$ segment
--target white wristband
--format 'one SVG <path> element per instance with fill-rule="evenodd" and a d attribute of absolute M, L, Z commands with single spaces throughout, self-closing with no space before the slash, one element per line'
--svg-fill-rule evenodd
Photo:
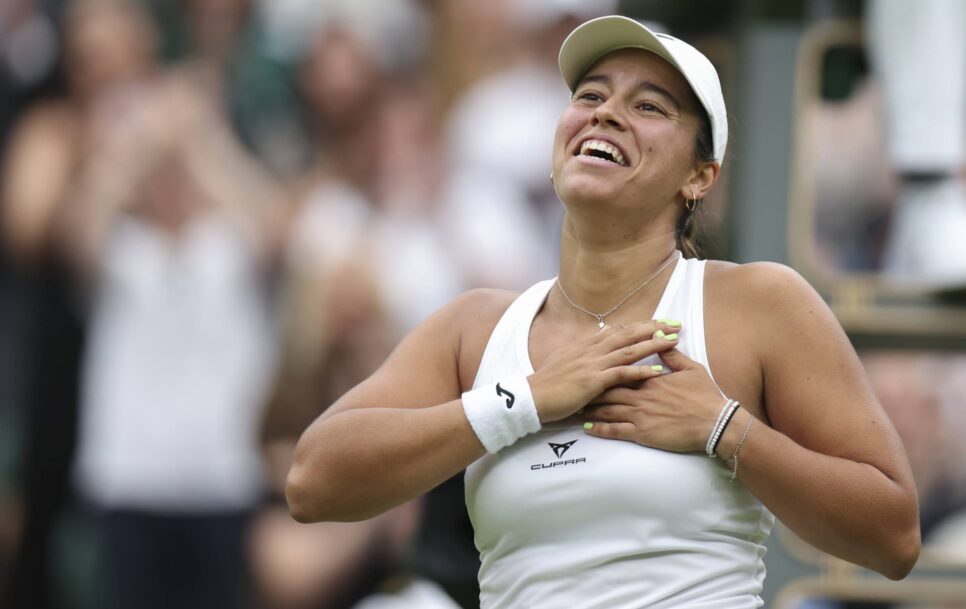
<path fill-rule="evenodd" d="M 465 414 L 471 426 L 488 453 L 495 453 L 524 436 L 539 430 L 541 426 L 526 376 L 517 376 L 462 393 L 462 401 Z"/>

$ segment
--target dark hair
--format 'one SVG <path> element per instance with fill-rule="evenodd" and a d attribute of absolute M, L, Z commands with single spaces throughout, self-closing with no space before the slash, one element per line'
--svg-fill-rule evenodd
<path fill-rule="evenodd" d="M 685 258 L 699 258 L 701 253 L 698 243 L 699 239 L 699 224 L 696 217 L 700 212 L 700 206 L 696 203 L 693 211 L 689 211 L 687 207 L 683 207 L 677 221 L 675 234 L 677 247 L 683 254 Z M 694 153 L 696 161 L 707 162 L 715 160 L 710 120 L 706 112 L 698 112 L 699 123 L 694 145 Z"/>

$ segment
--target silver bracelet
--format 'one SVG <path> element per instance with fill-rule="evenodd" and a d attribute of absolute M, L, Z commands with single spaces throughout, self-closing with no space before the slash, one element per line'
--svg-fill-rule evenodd
<path fill-rule="evenodd" d="M 727 399 L 722 407 L 709 435 L 706 445 L 706 452 L 710 458 L 714 455 L 711 449 L 712 449 L 715 432 L 719 427 L 724 417 L 732 402 L 732 399 Z"/>
<path fill-rule="evenodd" d="M 714 427 L 706 445 L 706 453 L 710 459 L 716 456 L 716 448 L 728 424 L 741 404 L 736 400 L 728 399 Z"/>
<path fill-rule="evenodd" d="M 729 482 L 733 483 L 737 477 L 739 452 L 746 438 L 755 419 L 756 418 L 752 415 L 749 420 L 737 445 L 730 461 L 733 461 L 732 475 Z"/>

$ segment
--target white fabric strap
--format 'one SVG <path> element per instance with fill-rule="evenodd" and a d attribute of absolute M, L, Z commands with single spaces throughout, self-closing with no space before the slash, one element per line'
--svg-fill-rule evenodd
<path fill-rule="evenodd" d="M 488 453 L 495 453 L 524 436 L 539 430 L 541 426 L 526 376 L 518 376 L 500 380 L 496 383 L 485 385 L 462 394 L 462 401 L 465 414 L 471 426 Z"/>

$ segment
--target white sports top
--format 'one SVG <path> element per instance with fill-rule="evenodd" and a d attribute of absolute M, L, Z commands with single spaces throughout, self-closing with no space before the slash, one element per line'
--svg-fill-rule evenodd
<path fill-rule="evenodd" d="M 644 447 L 635 443 L 591 437 L 575 422 L 551 423 L 494 455 L 486 455 L 468 467 L 465 478 L 466 500 L 482 562 L 479 574 L 482 608 L 673 609 L 741 609 L 762 607 L 764 542 L 774 522 L 772 514 L 739 483 L 729 484 L 730 471 L 725 463 L 701 453 L 680 454 Z M 534 373 L 528 349 L 529 328 L 553 285 L 553 279 L 534 284 L 511 305 L 495 327 L 484 352 L 474 388 L 513 375 Z M 679 259 L 653 317 L 682 320 L 679 349 L 708 368 L 703 319 L 703 281 L 705 261 Z M 655 355 L 642 363 L 661 363 Z"/>
<path fill-rule="evenodd" d="M 264 401 L 273 376 L 274 359 L 271 317 L 262 297 L 256 256 L 251 246 L 222 214 L 196 216 L 173 247 L 170 237 L 149 222 L 128 216 L 115 223 L 98 261 L 99 272 L 82 375 L 82 407 L 74 476 L 84 497 L 100 507 L 184 513 L 249 509 L 257 503 L 262 491 L 258 430 Z"/>

